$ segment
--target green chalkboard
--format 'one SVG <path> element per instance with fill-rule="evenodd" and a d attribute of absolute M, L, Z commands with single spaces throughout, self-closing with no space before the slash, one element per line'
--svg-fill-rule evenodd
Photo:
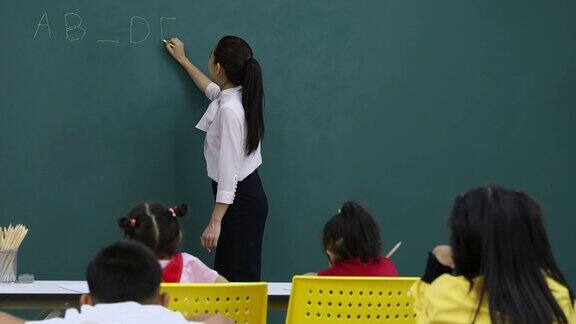
<path fill-rule="evenodd" d="M 98 248 L 121 237 L 114 220 L 140 200 L 156 200 L 167 203 L 189 202 L 191 217 L 184 221 L 184 248 L 211 263 L 211 256 L 201 251 L 197 240 L 208 219 L 213 200 L 203 158 L 203 134 L 194 127 L 208 103 L 165 51 L 160 39 L 175 34 L 185 41 L 190 59 L 204 68 L 210 51 L 221 35 L 234 34 L 248 39 L 263 67 L 265 80 L 267 134 L 264 141 L 261 174 L 271 206 L 264 242 L 263 277 L 271 281 L 288 281 L 293 274 L 318 270 L 327 265 L 319 243 L 322 224 L 348 199 L 360 200 L 376 215 L 382 227 L 386 250 L 399 240 L 404 243 L 395 258 L 402 275 L 420 275 L 428 248 L 446 241 L 446 218 L 454 196 L 470 187 L 494 181 L 530 192 L 545 206 L 546 221 L 557 258 L 572 284 L 576 286 L 576 264 L 573 253 L 576 207 L 573 203 L 576 157 L 573 141 L 576 136 L 576 2 L 567 0 L 510 2 L 393 0 L 364 1 L 254 0 L 146 0 L 142 1 L 35 0 L 0 2 L 0 223 L 17 222 L 27 224 L 31 229 L 20 255 L 20 270 L 42 279 L 82 279 L 85 264 Z"/>

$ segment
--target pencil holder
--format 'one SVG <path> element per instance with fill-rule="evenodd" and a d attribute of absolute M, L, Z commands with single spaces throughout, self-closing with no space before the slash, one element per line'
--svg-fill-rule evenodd
<path fill-rule="evenodd" d="M 18 250 L 0 250 L 0 283 L 12 283 L 16 282 L 17 276 L 17 254 Z"/>

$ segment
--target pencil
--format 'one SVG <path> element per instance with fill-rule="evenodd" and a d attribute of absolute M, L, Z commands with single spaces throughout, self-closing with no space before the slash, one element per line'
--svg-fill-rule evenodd
<path fill-rule="evenodd" d="M 400 247 L 402 243 L 403 242 L 398 242 L 390 251 L 386 256 L 386 258 L 390 258 Z"/>

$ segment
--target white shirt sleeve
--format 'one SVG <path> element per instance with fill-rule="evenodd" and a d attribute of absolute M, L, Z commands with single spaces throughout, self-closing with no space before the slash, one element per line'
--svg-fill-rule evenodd
<path fill-rule="evenodd" d="M 241 118 L 232 109 L 225 107 L 221 107 L 220 120 L 220 151 L 218 165 L 218 183 L 216 199 L 218 203 L 232 204 L 234 199 L 240 170 L 240 164 L 242 160 L 244 152 L 242 129 L 243 125 Z"/>
<path fill-rule="evenodd" d="M 65 320 L 66 319 L 58 318 L 52 318 L 54 319 L 49 319 L 34 321 L 27 321 L 24 323 L 29 324 L 65 324 L 70 323 Z"/>
<path fill-rule="evenodd" d="M 221 90 L 219 86 L 213 82 L 209 84 L 208 85 L 205 90 L 205 94 L 207 98 L 211 101 L 215 100 L 219 95 Z"/>
<path fill-rule="evenodd" d="M 30 321 L 24 322 L 27 324 L 63 324 L 74 323 L 76 319 L 78 322 L 81 317 L 81 314 L 75 309 L 68 309 L 65 313 L 64 318 L 55 318 L 36 321 Z"/>

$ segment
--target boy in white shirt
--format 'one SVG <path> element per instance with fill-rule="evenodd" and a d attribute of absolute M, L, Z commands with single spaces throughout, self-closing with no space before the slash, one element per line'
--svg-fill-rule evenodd
<path fill-rule="evenodd" d="M 229 324 L 233 322 L 221 316 L 215 315 L 202 317 L 203 322 L 188 322 L 181 313 L 172 311 L 164 307 L 168 301 L 168 296 L 159 292 L 160 286 L 161 270 L 156 258 L 150 250 L 142 244 L 131 241 L 124 241 L 110 245 L 105 248 L 94 257 L 87 268 L 87 280 L 90 291 L 90 295 L 81 295 L 80 300 L 81 310 L 71 309 L 66 311 L 64 318 L 59 318 L 40 321 L 26 322 L 21 319 L 0 312 L 0 324 L 21 324 L 25 323 L 36 324 L 78 324 L 82 323 L 99 324 L 186 324 L 195 323 L 218 324 Z"/>

